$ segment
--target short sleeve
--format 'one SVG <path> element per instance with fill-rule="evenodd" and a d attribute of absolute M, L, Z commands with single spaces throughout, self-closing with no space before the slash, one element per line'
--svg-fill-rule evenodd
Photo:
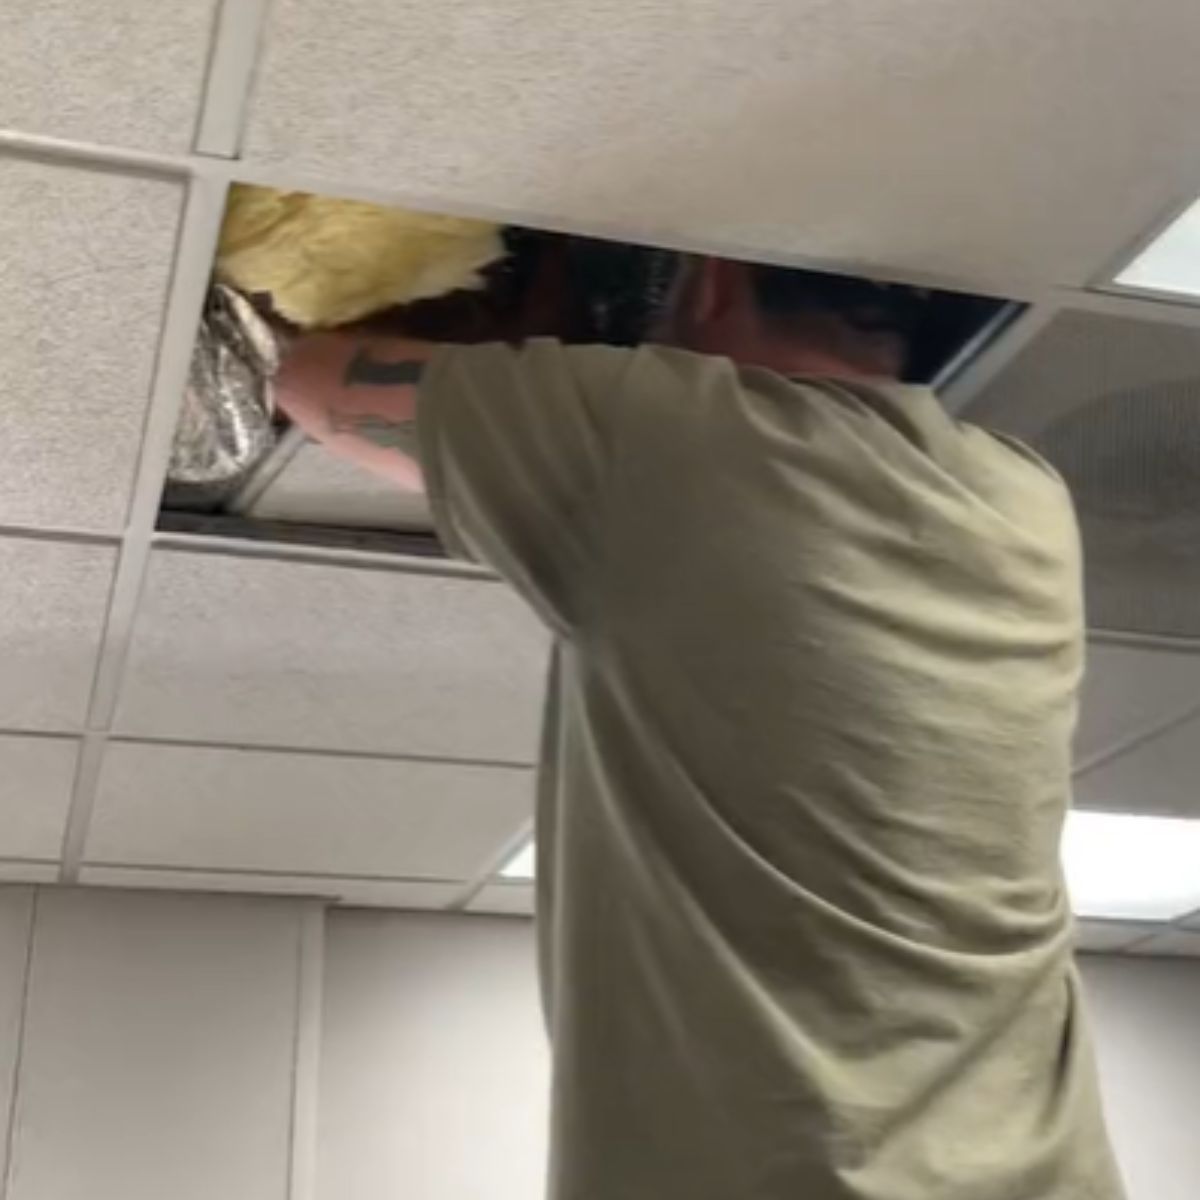
<path fill-rule="evenodd" d="M 489 565 L 521 592 L 560 634 L 569 632 L 580 621 L 599 547 L 608 451 L 622 380 L 633 352 L 602 346 L 566 346 L 555 341 L 537 340 L 518 348 L 498 344 L 442 348 L 433 358 L 421 384 L 418 411 L 422 467 L 439 534 L 451 553 Z"/>

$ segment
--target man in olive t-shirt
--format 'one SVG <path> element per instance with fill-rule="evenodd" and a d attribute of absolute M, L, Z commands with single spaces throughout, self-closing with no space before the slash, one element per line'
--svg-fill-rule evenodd
<path fill-rule="evenodd" d="M 389 474 L 406 453 L 419 456 L 441 536 L 450 549 L 491 565 L 536 607 L 559 638 L 547 707 L 538 820 L 539 927 L 554 1067 L 550 1200 L 1117 1200 L 1122 1194 L 1108 1146 L 1071 948 L 1071 921 L 1058 858 L 1082 651 L 1079 547 L 1071 506 L 1060 480 L 1028 450 L 950 420 L 929 390 L 899 386 L 914 296 L 899 289 L 824 292 L 819 278 L 708 261 L 695 264 L 664 335 L 682 349 L 569 347 L 552 342 L 439 350 L 397 339 L 327 335 L 300 344 L 279 381 L 282 406 L 332 449 Z"/>

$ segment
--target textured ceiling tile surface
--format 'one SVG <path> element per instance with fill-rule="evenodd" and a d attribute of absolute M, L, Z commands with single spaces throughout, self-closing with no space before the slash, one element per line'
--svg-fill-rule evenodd
<path fill-rule="evenodd" d="M 331 756 L 121 743 L 108 747 L 85 855 L 89 862 L 325 874 L 454 879 L 472 878 L 529 819 L 532 805 L 531 770 Z"/>
<path fill-rule="evenodd" d="M 66 820 L 71 798 L 78 744 L 73 740 L 0 735 L 0 858 L 53 860 L 60 856 Z"/>
<path fill-rule="evenodd" d="M 115 551 L 108 547 L 19 539 L 0 539 L 0 728 L 73 731 L 79 728 L 85 718 L 111 582 Z"/>
<path fill-rule="evenodd" d="M 139 450 L 182 196 L 179 185 L 0 157 L 0 244 L 4 245 L 0 295 L 0 524 L 63 527 L 115 532 L 123 526 Z"/>
<path fill-rule="evenodd" d="M 360 569 L 207 554 L 159 552 L 153 556 L 118 713 L 118 727 L 126 734 L 246 744 L 290 745 L 519 762 L 533 762 L 541 716 L 548 638 L 530 611 L 504 586 L 491 582 L 387 570 Z"/>
<path fill-rule="evenodd" d="M 1200 720 L 1193 720 L 1145 742 L 1099 767 L 1077 777 L 1074 786 L 1075 800 L 1082 808 L 1183 817 L 1200 818 Z"/>
<path fill-rule="evenodd" d="M 336 37 L 329 36 L 328 7 L 317 0 L 279 0 L 273 5 L 246 140 L 247 157 L 425 196 L 652 235 L 711 238 L 726 244 L 973 279 L 1081 282 L 1194 183 L 1200 82 L 1195 66 L 1200 7 L 1186 2 L 1100 6 L 1089 0 L 1051 0 L 1035 5 L 998 5 L 992 0 L 926 0 L 918 5 L 871 0 L 835 4 L 824 0 L 703 0 L 683 6 L 663 0 L 526 0 L 518 6 L 463 0 L 449 8 L 410 0 L 343 0 Z"/>
<path fill-rule="evenodd" d="M 1200 704 L 1200 654 L 1174 653 L 1166 650 L 1093 642 L 1088 646 L 1088 666 L 1083 688 L 1079 729 L 1076 738 L 1076 756 L 1081 765 L 1132 738 L 1155 730 Z"/>
<path fill-rule="evenodd" d="M 198 113 L 217 0 L 190 0 L 164 3 L 160 0 L 37 0 L 31 3 L 5 3 L 0 10 L 0 128 L 130 148 L 179 152 L 189 149 Z"/>
<path fill-rule="evenodd" d="M 432 517 L 426 500 L 422 495 L 405 492 L 359 468 L 340 460 L 314 444 L 305 443 L 252 507 L 252 515 L 261 519 L 393 530 L 427 530 L 432 528 Z"/>

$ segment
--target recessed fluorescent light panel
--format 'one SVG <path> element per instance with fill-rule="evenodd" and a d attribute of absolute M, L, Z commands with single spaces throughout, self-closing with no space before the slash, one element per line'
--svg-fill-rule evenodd
<path fill-rule="evenodd" d="M 1200 201 L 1199 200 L 1143 251 L 1115 280 L 1118 285 L 1139 290 L 1200 299 Z"/>
<path fill-rule="evenodd" d="M 509 881 L 533 881 L 535 874 L 535 847 L 532 841 L 519 850 L 500 871 L 500 878 Z"/>
<path fill-rule="evenodd" d="M 1194 820 L 1073 810 L 1069 815 L 1063 841 L 1063 858 L 1072 905 L 1079 917 L 1159 921 L 1176 919 L 1200 908 L 1200 820 Z"/>
<path fill-rule="evenodd" d="M 1073 910 L 1079 917 L 1153 921 L 1170 921 L 1200 909 L 1200 820 L 1072 810 L 1068 816 L 1061 850 Z M 529 842 L 499 873 L 505 880 L 533 880 L 535 871 L 534 844 Z"/>

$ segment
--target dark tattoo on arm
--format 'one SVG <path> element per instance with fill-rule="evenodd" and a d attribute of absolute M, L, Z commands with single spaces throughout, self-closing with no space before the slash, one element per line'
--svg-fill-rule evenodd
<path fill-rule="evenodd" d="M 343 385 L 350 386 L 354 385 L 386 387 L 418 385 L 421 379 L 426 363 L 416 360 L 386 361 L 373 358 L 365 347 L 360 347 L 356 352 L 345 369 L 343 376 Z"/>
<path fill-rule="evenodd" d="M 377 414 L 364 414 L 341 413 L 331 417 L 330 428 L 333 433 L 354 435 L 382 449 L 395 451 L 413 459 L 419 458 L 418 430 L 415 419 L 394 421 Z"/>
<path fill-rule="evenodd" d="M 352 412 L 340 411 L 329 415 L 329 430 L 335 434 L 355 436 L 381 449 L 396 452 L 414 460 L 419 458 L 419 446 L 416 417 L 393 418 L 376 412 Z M 342 380 L 344 386 L 393 387 L 417 386 L 421 379 L 426 364 L 419 360 L 388 361 L 374 358 L 366 346 L 360 346 L 344 369 Z"/>

